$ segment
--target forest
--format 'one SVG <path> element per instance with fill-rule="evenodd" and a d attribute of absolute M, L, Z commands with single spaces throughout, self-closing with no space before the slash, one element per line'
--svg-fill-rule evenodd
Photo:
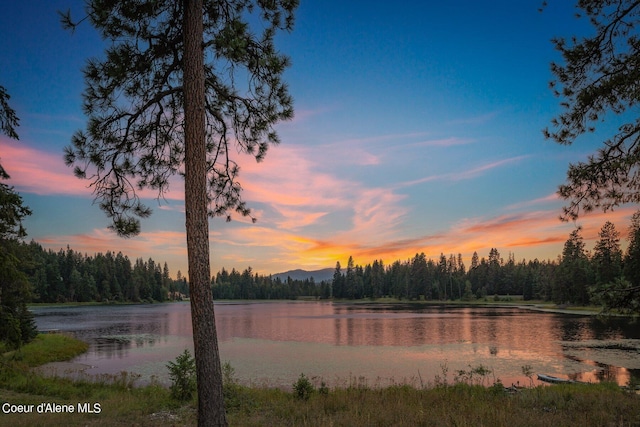
<path fill-rule="evenodd" d="M 498 299 L 518 295 L 527 300 L 551 301 L 560 304 L 587 305 L 592 304 L 638 312 L 640 296 L 640 210 L 633 215 L 627 237 L 628 245 L 624 253 L 620 247 L 620 233 L 612 222 L 607 221 L 601 229 L 593 250 L 587 251 L 579 226 L 571 233 L 564 245 L 562 253 L 554 260 L 517 260 L 511 252 L 505 259 L 496 247 L 490 250 L 487 257 L 481 257 L 474 251 L 469 267 L 464 264 L 462 254 L 446 256 L 442 253 L 437 260 L 429 259 L 422 252 L 405 261 L 398 260 L 387 266 L 381 259 L 365 265 L 359 265 L 350 257 L 345 269 L 337 262 L 333 281 L 316 284 L 312 281 L 297 282 L 290 280 L 283 282 L 252 273 L 251 267 L 241 273 L 235 270 L 230 273 L 223 269 L 213 280 L 214 297 L 224 299 L 260 299 L 293 298 L 304 295 L 321 298 L 354 299 L 389 297 L 411 300 L 455 300 L 468 301 L 483 298 Z"/>
<path fill-rule="evenodd" d="M 525 300 L 540 300 L 573 305 L 609 305 L 637 312 L 640 277 L 640 210 L 633 215 L 627 237 L 627 249 L 622 251 L 620 233 L 611 221 L 604 224 L 592 251 L 587 252 L 580 228 L 576 228 L 569 236 L 557 258 L 552 260 L 517 260 L 512 252 L 503 257 L 497 248 L 491 248 L 486 257 L 474 252 L 469 266 L 465 265 L 462 254 L 441 255 L 436 259 L 428 259 L 424 253 L 418 253 L 412 258 L 386 265 L 382 259 L 360 266 L 350 257 L 345 268 L 337 263 L 332 281 L 316 282 L 312 279 L 300 280 L 286 280 L 256 273 L 249 267 L 243 271 L 222 269 L 210 280 L 214 299 L 296 299 L 302 297 L 325 299 L 372 299 L 387 297 L 410 300 L 453 300 L 468 301 L 486 298 L 497 300 L 519 295 Z M 168 265 L 140 258 L 132 261 L 120 252 L 89 255 L 79 253 L 68 247 L 59 251 L 45 250 L 37 242 L 25 243 L 14 242 L 13 252 L 22 260 L 21 269 L 31 284 L 31 301 L 36 303 L 69 302 L 148 302 L 181 299 L 189 295 L 187 279 L 178 271 L 175 279 L 171 277 Z"/>
<path fill-rule="evenodd" d="M 100 253 L 91 256 L 75 251 L 68 247 L 58 251 L 46 250 L 39 244 L 33 241 L 27 244 L 13 241 L 13 253 L 23 261 L 20 265 L 20 269 L 27 277 L 31 285 L 31 302 L 38 303 L 83 302 L 141 302 L 164 301 L 172 299 L 180 299 L 188 294 L 188 282 L 179 271 L 176 279 L 171 278 L 169 268 L 166 261 L 163 266 L 151 259 L 146 261 L 141 258 L 132 261 L 120 252 L 116 254 L 112 252 Z"/>
<path fill-rule="evenodd" d="M 168 263 L 161 264 L 151 259 L 146 260 L 139 258 L 132 262 L 129 257 L 120 252 L 97 253 L 91 256 L 76 251 L 69 247 L 56 251 L 46 250 L 37 242 L 24 243 L 14 240 L 2 242 L 14 256 L 20 260 L 19 271 L 26 276 L 30 285 L 28 301 L 35 303 L 98 302 L 110 303 L 123 302 L 159 302 L 184 299 L 189 296 L 189 287 L 187 279 L 179 270 L 175 278 L 171 278 Z M 212 280 L 212 289 L 216 299 L 295 299 L 302 296 L 321 296 L 319 286 L 312 280 L 282 280 L 268 276 L 254 275 L 250 267 L 241 273 L 233 268 L 229 273 L 223 268 Z"/>

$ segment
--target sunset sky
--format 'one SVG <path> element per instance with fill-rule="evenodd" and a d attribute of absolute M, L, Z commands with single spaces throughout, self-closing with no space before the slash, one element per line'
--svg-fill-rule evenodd
<path fill-rule="evenodd" d="M 492 246 L 506 259 L 511 252 L 517 259 L 556 259 L 571 231 L 580 224 L 589 249 L 605 221 L 611 220 L 624 237 L 636 206 L 624 206 L 609 214 L 595 213 L 568 224 L 558 220 L 564 202 L 555 195 L 557 186 L 564 182 L 568 163 L 583 160 L 598 147 L 604 135 L 617 129 L 615 117 L 603 124 L 601 132 L 583 138 L 568 148 L 543 139 L 542 131 L 561 108 L 548 87 L 551 61 L 560 59 L 550 40 L 554 37 L 589 33 L 588 22 L 576 19 L 571 1 L 554 1 L 541 13 L 541 0 L 462 1 L 424 2 L 301 0 L 293 33 L 278 35 L 277 47 L 293 59 L 285 77 L 295 101 L 295 119 L 277 126 L 283 144 L 271 148 L 262 164 L 246 156 L 238 156 L 243 196 L 259 220 L 254 224 L 238 218 L 228 224 L 221 217 L 210 221 L 212 273 L 224 268 L 244 269 L 249 266 L 263 275 L 297 268 L 314 269 L 344 265 L 351 254 L 359 265 L 381 259 L 388 264 L 424 252 L 428 258 L 461 253 L 467 263 L 474 251 L 485 258 Z M 141 235 L 124 240 L 107 230 L 108 218 L 93 202 L 92 191 L 63 164 L 63 151 L 73 132 L 85 126 L 80 97 L 84 86 L 81 69 L 88 58 L 101 56 L 105 46 L 89 25 L 83 25 L 73 34 L 62 29 L 56 11 L 70 8 L 77 17 L 83 13 L 79 0 L 42 0 L 2 3 L 0 17 L 0 82 L 12 96 L 10 103 L 20 116 L 19 142 L 0 135 L 0 162 L 11 176 L 10 182 L 34 213 L 25 223 L 29 237 L 54 250 L 67 247 L 89 254 L 119 250 L 133 260 L 140 257 L 168 263 L 173 275 L 187 272 L 182 181 L 176 178 L 165 201 L 148 200 L 154 214 L 143 222 Z"/>

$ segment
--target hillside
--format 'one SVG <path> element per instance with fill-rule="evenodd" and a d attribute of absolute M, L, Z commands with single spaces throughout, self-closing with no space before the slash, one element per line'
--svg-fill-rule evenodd
<path fill-rule="evenodd" d="M 298 269 L 292 270 L 285 272 L 272 275 L 273 278 L 279 278 L 285 282 L 289 276 L 293 280 L 304 280 L 313 278 L 316 283 L 319 283 L 323 281 L 332 280 L 334 272 L 334 268 L 326 268 L 324 269 L 309 271 Z"/>

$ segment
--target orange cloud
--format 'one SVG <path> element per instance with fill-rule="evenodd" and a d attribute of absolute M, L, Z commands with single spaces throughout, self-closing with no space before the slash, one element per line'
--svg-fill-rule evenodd
<path fill-rule="evenodd" d="M 349 256 L 353 256 L 357 263 L 364 264 L 369 263 L 376 259 L 383 259 L 387 264 L 397 260 L 406 260 L 412 258 L 416 253 L 423 252 L 430 258 L 435 259 L 442 253 L 446 255 L 461 253 L 468 264 L 473 252 L 477 252 L 481 257 L 486 256 L 492 247 L 498 248 L 506 259 L 506 251 L 516 250 L 517 259 L 554 259 L 561 253 L 563 245 L 576 225 L 571 223 L 562 223 L 557 218 L 558 211 L 550 210 L 529 213 L 506 215 L 486 219 L 478 218 L 464 221 L 443 232 L 403 239 L 378 239 L 348 239 L 349 232 L 333 234 L 320 239 L 280 232 L 277 230 L 248 232 L 245 236 L 246 241 L 259 246 L 263 244 L 282 249 L 282 256 L 278 259 L 293 268 L 304 265 L 316 268 L 332 265 L 339 260 L 343 265 Z M 614 214 L 597 214 L 583 218 L 583 236 L 588 244 L 592 244 L 604 222 L 608 220 L 618 224 L 618 229 L 623 234 L 629 218 L 635 209 L 631 207 L 618 211 Z"/>
<path fill-rule="evenodd" d="M 504 215 L 482 221 L 477 220 L 470 221 L 469 225 L 464 223 L 460 224 L 462 228 L 461 234 L 477 233 L 490 234 L 492 235 L 521 230 L 525 230 L 532 227 L 550 226 L 551 218 L 547 212 L 528 212 L 523 213 Z M 552 222 L 559 223 L 556 217 Z"/>

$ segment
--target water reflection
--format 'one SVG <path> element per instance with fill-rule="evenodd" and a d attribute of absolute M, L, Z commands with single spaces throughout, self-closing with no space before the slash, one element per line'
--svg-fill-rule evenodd
<path fill-rule="evenodd" d="M 530 365 L 538 372 L 584 381 L 614 380 L 621 384 L 640 376 L 640 329 L 622 319 L 611 319 L 605 322 L 595 317 L 536 312 L 517 308 L 434 306 L 424 305 L 343 304 L 299 302 L 272 302 L 268 303 L 216 303 L 216 326 L 223 360 L 230 360 L 240 375 L 254 380 L 265 379 L 276 385 L 289 385 L 302 372 L 327 378 L 365 375 L 369 378 L 410 378 L 419 374 L 421 378 L 432 378 L 440 374 L 444 364 L 452 372 L 481 364 L 490 368 L 506 384 L 517 381 L 528 383 L 521 366 Z M 115 373 L 125 370 L 166 378 L 166 362 L 173 359 L 185 348 L 192 348 L 190 308 L 188 303 L 134 306 L 105 306 L 62 308 L 35 308 L 36 321 L 40 329 L 56 329 L 73 333 L 90 344 L 90 351 L 75 361 L 92 366 L 89 373 Z M 610 341 L 626 343 L 612 347 L 602 344 Z"/>

